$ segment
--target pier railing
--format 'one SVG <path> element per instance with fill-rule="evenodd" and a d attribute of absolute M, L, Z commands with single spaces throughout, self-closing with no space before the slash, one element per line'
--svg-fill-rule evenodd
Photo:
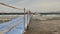
<path fill-rule="evenodd" d="M 4 23 L 0 24 L 0 34 L 23 34 L 24 33 L 26 28 L 27 28 L 27 26 L 29 23 L 32 16 L 33 15 L 29 12 L 31 11 L 27 12 L 27 14 L 25 14 L 26 13 L 26 9 L 25 8 L 23 9 L 18 8 L 4 4 L 5 3 L 0 3 L 2 5 L 13 8 L 19 10 L 23 10 L 23 12 L 24 10 L 24 15 L 12 20 Z"/>

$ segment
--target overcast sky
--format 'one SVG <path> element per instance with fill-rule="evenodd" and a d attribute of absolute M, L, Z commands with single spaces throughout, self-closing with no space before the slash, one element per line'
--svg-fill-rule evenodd
<path fill-rule="evenodd" d="M 47 12 L 56 11 L 60 11 L 60 0 L 0 0 L 0 2 L 5 3 L 10 5 L 15 6 L 19 8 L 26 8 L 28 11 L 30 8 L 31 11 L 36 12 Z M 6 11 L 12 12 L 13 10 L 13 12 L 17 11 L 17 10 L 7 7 L 6 7 L 2 5 L 0 5 L 0 12 L 3 11 L 3 12 Z M 18 9 L 18 11 L 19 11 L 19 10 Z"/>

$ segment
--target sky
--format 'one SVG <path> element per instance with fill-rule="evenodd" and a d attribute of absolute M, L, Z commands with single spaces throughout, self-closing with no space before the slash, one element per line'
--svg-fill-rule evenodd
<path fill-rule="evenodd" d="M 50 12 L 54 11 L 52 12 L 60 11 L 60 0 L 0 0 L 0 3 L 5 3 L 9 5 L 15 6 L 19 8 L 26 8 L 27 10 L 31 10 L 33 12 Z M 1 5 L 0 6 L 0 12 L 20 12 L 18 11 L 22 12 L 22 11 L 14 9 Z"/>

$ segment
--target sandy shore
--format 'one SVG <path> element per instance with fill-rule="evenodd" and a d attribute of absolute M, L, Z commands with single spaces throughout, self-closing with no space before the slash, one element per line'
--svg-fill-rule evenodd
<path fill-rule="evenodd" d="M 30 30 L 29 28 L 29 32 L 28 30 L 25 34 L 60 34 L 60 20 L 46 20 L 42 21 L 37 19 L 34 19 L 32 18 Z"/>

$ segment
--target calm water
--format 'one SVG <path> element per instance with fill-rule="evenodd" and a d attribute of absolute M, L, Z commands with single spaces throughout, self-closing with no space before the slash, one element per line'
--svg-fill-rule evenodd
<path fill-rule="evenodd" d="M 24 16 L 22 15 L 0 15 L 0 23 L 7 22 L 20 16 Z"/>

